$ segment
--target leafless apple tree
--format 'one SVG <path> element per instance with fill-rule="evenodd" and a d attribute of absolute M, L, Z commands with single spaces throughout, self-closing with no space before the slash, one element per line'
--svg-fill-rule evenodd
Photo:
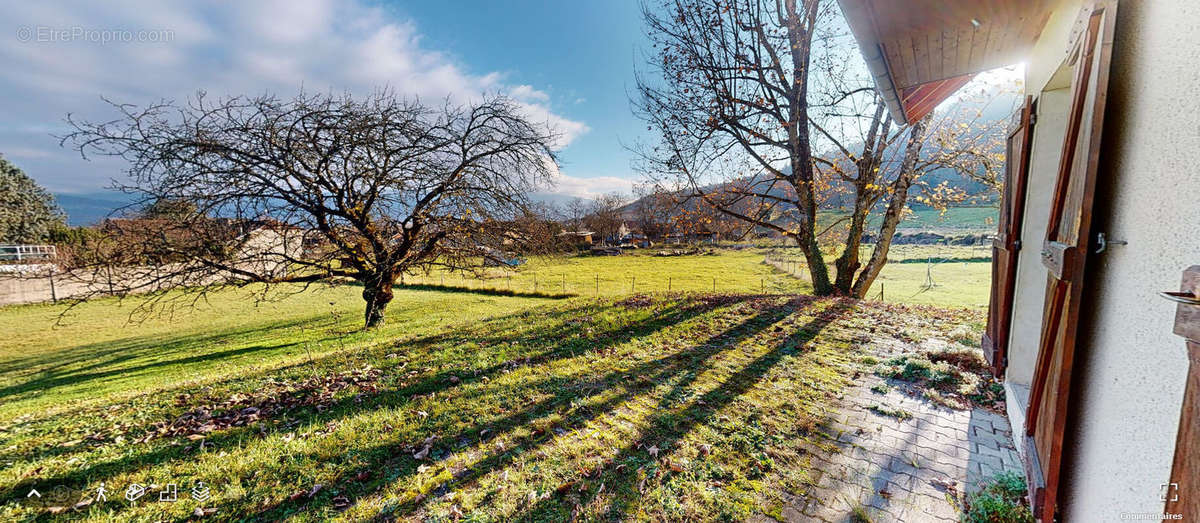
<path fill-rule="evenodd" d="M 96 293 L 143 294 L 150 300 L 222 287 L 262 284 L 255 289 L 269 289 L 282 283 L 355 282 L 363 286 L 365 326 L 380 326 L 393 295 L 393 283 L 402 273 L 440 266 L 456 269 L 474 267 L 503 254 L 504 243 L 513 237 L 509 230 L 527 207 L 526 193 L 552 180 L 554 131 L 529 120 L 515 103 L 503 97 L 488 97 L 474 103 L 429 105 L 382 90 L 360 99 L 349 95 L 303 94 L 289 100 L 270 96 L 211 99 L 201 93 L 184 104 L 165 102 L 143 107 L 115 105 L 122 117 L 98 123 L 68 118 L 74 130 L 62 139 L 86 155 L 114 155 L 128 162 L 128 180 L 116 183 L 120 189 L 138 196 L 142 207 L 165 201 L 188 202 L 169 216 L 110 221 L 72 269 L 108 279 Z"/>

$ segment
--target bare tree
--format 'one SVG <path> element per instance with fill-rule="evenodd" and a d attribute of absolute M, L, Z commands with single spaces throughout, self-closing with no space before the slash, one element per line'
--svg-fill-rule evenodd
<path fill-rule="evenodd" d="M 808 121 L 808 92 L 810 72 L 810 52 L 822 2 L 818 0 L 665 0 L 654 5 L 643 4 L 642 11 L 656 55 L 648 60 L 656 78 L 638 74 L 635 110 L 662 137 L 657 147 L 644 153 L 648 172 L 676 173 L 687 178 L 690 191 L 703 196 L 708 186 L 705 176 L 714 170 L 754 178 L 751 172 L 764 171 L 769 182 L 753 191 L 764 195 L 764 206 L 743 214 L 732 202 L 709 201 L 718 208 L 741 219 L 772 229 L 796 242 L 807 259 L 816 294 L 828 294 L 833 290 L 816 236 L 817 202 L 814 191 L 814 171 Z M 770 219 L 773 209 L 783 203 L 793 215 L 786 225 Z M 782 201 L 770 192 L 785 185 L 794 196 Z"/>
<path fill-rule="evenodd" d="M 108 272 L 110 293 L 146 293 L 151 301 L 161 299 L 173 288 L 199 294 L 215 287 L 265 284 L 352 281 L 362 284 L 366 327 L 380 325 L 393 294 L 393 283 L 404 272 L 441 266 L 456 269 L 475 267 L 502 248 L 516 217 L 522 215 L 528 191 L 551 180 L 553 132 L 526 119 L 513 101 L 495 96 L 468 105 L 444 104 L 430 106 L 382 90 L 360 100 L 349 95 L 305 95 L 284 101 L 272 96 L 211 99 L 201 93 L 183 106 L 165 102 L 143 107 L 115 105 L 123 117 L 99 124 L 67 118 L 75 130 L 62 139 L 82 153 L 118 156 L 129 162 L 127 182 L 118 182 L 119 189 L 142 196 L 142 202 L 187 201 L 195 208 L 167 219 L 114 225 L 119 231 L 102 240 L 76 271 Z"/>
<path fill-rule="evenodd" d="M 666 0 L 642 7 L 654 53 L 638 80 L 634 111 L 658 133 L 657 143 L 640 148 L 641 169 L 653 177 L 675 179 L 679 187 L 719 211 L 758 229 L 772 230 L 796 242 L 805 257 L 815 294 L 837 293 L 864 296 L 885 262 L 891 236 L 906 210 L 910 191 L 922 192 L 921 202 L 938 207 L 962 196 L 945 183 L 930 187 L 921 180 L 924 173 L 967 159 L 968 146 L 951 155 L 947 146 L 923 156 L 927 130 L 940 124 L 926 119 L 910 127 L 894 123 L 868 78 L 853 66 L 855 50 L 836 23 L 836 4 L 828 0 Z M 865 267 L 860 258 L 862 239 L 872 213 L 881 214 L 880 237 Z M 836 275 L 831 279 L 820 239 L 836 236 Z M 848 212 L 828 223 L 818 225 L 818 210 L 841 207 Z M 949 143 L 957 140 L 951 128 L 938 135 Z"/>
<path fill-rule="evenodd" d="M 675 196 L 658 184 L 648 183 L 634 184 L 634 196 L 636 200 L 631 204 L 630 209 L 634 224 L 641 232 L 649 238 L 657 241 L 661 239 L 668 233 L 672 223 L 672 217 L 677 209 L 677 202 Z"/>
<path fill-rule="evenodd" d="M 590 207 L 588 215 L 582 220 L 585 226 L 605 240 L 615 237 L 624 221 L 622 210 L 626 203 L 626 199 L 620 195 L 615 193 L 602 195 L 592 201 Z"/>
<path fill-rule="evenodd" d="M 565 203 L 563 210 L 564 218 L 568 227 L 574 231 L 580 231 L 583 226 L 583 219 L 587 216 L 589 209 L 588 202 L 582 198 L 575 197 Z"/>

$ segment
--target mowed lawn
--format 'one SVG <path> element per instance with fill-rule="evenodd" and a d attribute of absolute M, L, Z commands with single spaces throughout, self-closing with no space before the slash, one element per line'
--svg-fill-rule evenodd
<path fill-rule="evenodd" d="M 679 291 L 733 293 L 811 293 L 812 286 L 799 249 L 721 249 L 713 253 L 682 256 L 655 256 L 660 249 L 650 248 L 618 256 L 534 257 L 516 271 L 493 268 L 479 275 L 442 274 L 412 275 L 405 280 L 411 283 L 523 292 L 560 293 L 582 296 L 611 296 L 642 292 Z M 974 247 L 927 246 L 894 246 L 889 258 L 897 262 L 886 265 L 871 292 L 870 299 L 878 299 L 882 287 L 884 301 L 950 307 L 986 308 L 991 275 L 989 262 L 978 260 L 982 256 L 990 256 L 990 250 Z M 764 264 L 764 256 L 769 253 L 796 261 L 794 271 Z M 832 255 L 828 260 L 832 277 Z M 926 285 L 930 276 L 934 285 Z M 945 260 L 976 260 L 967 262 Z"/>
<path fill-rule="evenodd" d="M 808 455 L 823 448 L 830 401 L 856 372 L 860 347 L 873 337 L 971 339 L 979 336 L 980 312 L 796 297 L 804 282 L 761 263 L 762 254 L 748 250 L 709 256 L 537 259 L 517 278 L 541 278 L 568 263 L 582 264 L 568 283 L 630 275 L 649 284 L 666 269 L 704 279 L 723 276 L 742 287 L 645 296 L 615 290 L 564 299 L 492 292 L 400 289 L 382 329 L 360 332 L 361 301 L 354 286 L 306 291 L 279 302 L 256 305 L 244 292 L 217 292 L 198 307 L 135 323 L 126 321 L 135 303 L 104 300 L 79 306 L 58 322 L 62 306 L 38 305 L 0 308 L 0 328 L 6 335 L 0 354 L 0 519 L 71 517 L 96 520 L 281 519 L 365 518 L 511 520 L 628 517 L 645 520 L 735 518 L 778 510 L 783 492 L 802 492 L 809 477 Z M 62 485 L 74 490 L 50 512 L 28 505 L 26 493 Z M 147 497 L 131 504 L 121 497 L 132 483 L 153 486 Z M 212 489 L 212 499 L 200 504 L 186 493 L 201 480 Z M 157 502 L 158 490 L 170 482 L 181 488 L 178 502 Z M 787 293 L 754 296 L 765 284 L 787 289 Z M 107 503 L 91 497 L 102 481 L 110 491 Z"/>

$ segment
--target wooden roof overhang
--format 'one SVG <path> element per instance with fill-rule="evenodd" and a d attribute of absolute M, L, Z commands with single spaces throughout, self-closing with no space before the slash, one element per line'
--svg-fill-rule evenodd
<path fill-rule="evenodd" d="M 848 24 L 860 47 L 876 85 L 894 119 L 907 124 L 919 120 L 980 72 L 1017 63 L 1028 53 L 1040 34 L 1054 8 L 1062 0 L 838 0 Z"/>

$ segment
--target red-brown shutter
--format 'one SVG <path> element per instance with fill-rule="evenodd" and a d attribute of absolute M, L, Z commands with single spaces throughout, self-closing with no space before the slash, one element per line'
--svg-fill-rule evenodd
<path fill-rule="evenodd" d="M 1087 257 L 1089 242 L 1096 174 L 1098 166 L 1116 13 L 1116 0 L 1099 0 L 1083 19 L 1072 45 L 1071 63 L 1074 68 L 1073 94 L 1055 190 L 1053 194 L 1042 257 L 1049 272 L 1040 346 L 1026 421 L 1027 474 L 1036 517 L 1045 522 L 1054 521 L 1063 464 L 1063 439 L 1070 403 L 1070 391 Z"/>
<path fill-rule="evenodd" d="M 1032 132 L 1032 97 L 1027 97 L 1021 109 L 1014 115 L 1007 139 L 1005 178 L 997 234 L 993 242 L 992 275 L 991 291 L 987 325 L 982 342 L 983 351 L 996 376 L 1002 376 L 1007 362 L 1007 350 L 1015 286 L 1017 262 L 1024 211 L 1029 162 L 1029 155 Z"/>
<path fill-rule="evenodd" d="M 1168 483 L 1163 486 L 1162 493 L 1165 503 L 1164 514 L 1179 514 L 1183 521 L 1200 521 L 1200 306 L 1189 304 L 1178 304 L 1176 314 L 1174 332 L 1186 340 L 1189 362 L 1189 370 L 1181 410 L 1172 470 Z M 1181 291 L 1187 295 L 1200 296 L 1200 265 L 1188 268 L 1184 273 Z"/>

